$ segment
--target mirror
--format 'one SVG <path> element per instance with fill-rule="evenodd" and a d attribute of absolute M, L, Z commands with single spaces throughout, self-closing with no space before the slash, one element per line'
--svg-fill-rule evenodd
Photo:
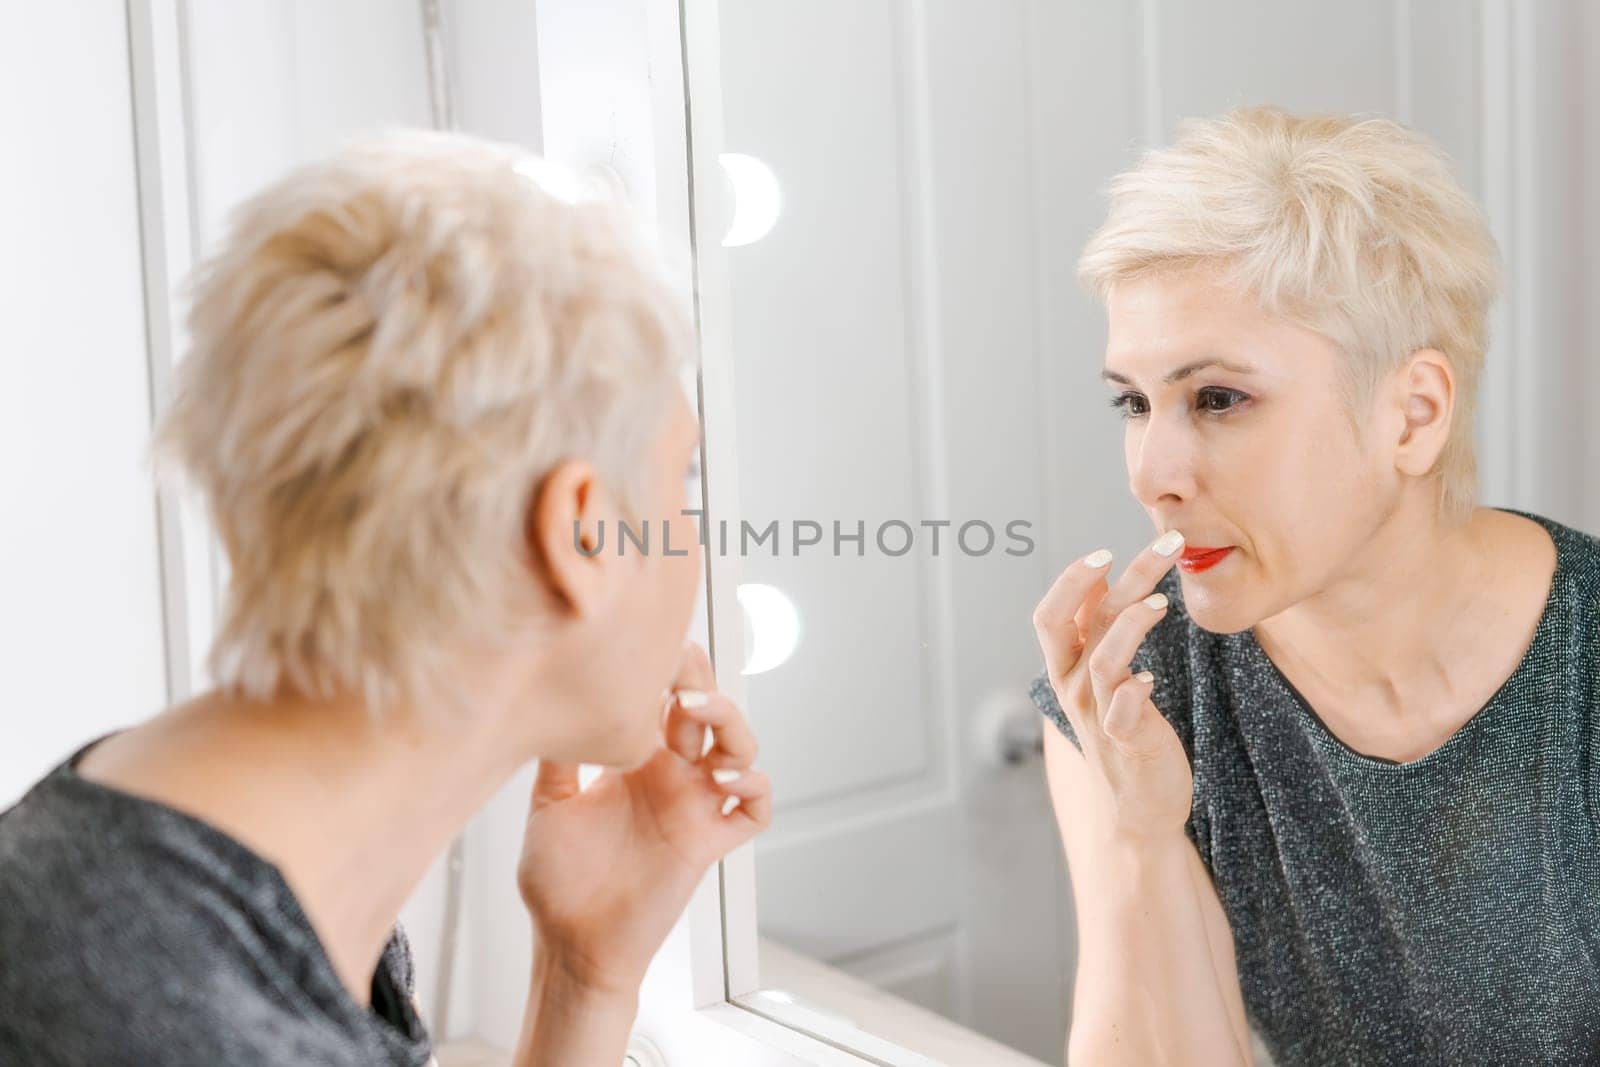
<path fill-rule="evenodd" d="M 737 499 L 737 514 L 710 515 L 714 575 L 735 583 L 743 617 L 717 617 L 713 631 L 744 646 L 744 695 L 777 796 L 776 823 L 753 847 L 758 974 L 729 973 L 738 1002 L 826 1034 L 865 1032 L 945 1062 L 1062 1063 L 1078 949 L 1070 884 L 1040 757 L 1042 720 L 1026 692 L 1042 661 L 1029 616 L 1063 566 L 1099 546 L 1129 561 L 1157 532 L 1130 492 L 1121 423 L 1100 380 L 1106 315 L 1076 284 L 1076 260 L 1105 213 L 1104 186 L 1147 146 L 1168 143 L 1180 119 L 1265 101 L 1299 112 L 1371 112 L 1401 119 L 1442 145 L 1505 242 L 1504 182 L 1526 159 L 1503 153 L 1510 119 L 1491 104 L 1504 73 L 1482 35 L 1493 29 L 1470 5 L 1401 2 L 1080 4 L 1029 0 L 992 4 L 850 0 L 687 0 L 685 14 L 693 173 L 719 211 L 699 224 L 700 303 L 709 366 L 731 382 L 724 411 L 707 406 L 707 445 L 737 459 L 708 469 L 713 498 Z M 1478 418 L 1483 499 L 1511 499 L 1512 392 L 1492 350 Z M 1572 515 L 1586 502 L 1575 482 L 1548 491 Z M 1543 248 L 1518 253 L 1523 272 L 1547 269 Z"/>

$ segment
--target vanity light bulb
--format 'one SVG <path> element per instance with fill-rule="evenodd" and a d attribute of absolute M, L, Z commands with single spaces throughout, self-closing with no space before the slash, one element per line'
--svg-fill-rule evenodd
<path fill-rule="evenodd" d="M 746 664 L 741 673 L 745 675 L 759 674 L 782 665 L 793 653 L 800 638 L 800 618 L 796 606 L 785 593 L 773 586 L 760 583 L 746 583 L 738 586 L 736 595 L 744 613 L 746 624 Z"/>
<path fill-rule="evenodd" d="M 717 157 L 732 186 L 734 207 L 732 222 L 721 243 L 725 247 L 747 245 L 765 236 L 774 226 L 780 213 L 781 199 L 778 183 L 771 169 L 762 161 L 752 156 L 736 153 L 722 153 Z"/>

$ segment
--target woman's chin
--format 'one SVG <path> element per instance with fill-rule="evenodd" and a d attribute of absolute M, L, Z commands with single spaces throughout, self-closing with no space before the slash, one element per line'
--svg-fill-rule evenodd
<path fill-rule="evenodd" d="M 1221 634 L 1237 633 L 1251 628 L 1257 620 L 1239 598 L 1214 585 L 1204 575 L 1194 576 L 1185 574 L 1180 577 L 1183 593 L 1183 605 L 1185 613 L 1194 624 L 1205 631 Z"/>

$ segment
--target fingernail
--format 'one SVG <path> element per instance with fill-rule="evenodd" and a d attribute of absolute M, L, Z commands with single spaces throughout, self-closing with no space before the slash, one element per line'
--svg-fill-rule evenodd
<path fill-rule="evenodd" d="M 709 702 L 709 695 L 703 691 L 692 689 L 678 689 L 676 693 L 676 699 L 680 706 L 687 709 L 695 709 L 705 707 Z"/>
<path fill-rule="evenodd" d="M 729 814 L 739 803 L 741 798 L 734 796 L 730 796 L 725 799 L 721 809 L 721 814 L 725 816 Z"/>
<path fill-rule="evenodd" d="M 1159 610 L 1166 608 L 1168 605 L 1168 600 L 1167 595 L 1157 592 L 1144 599 L 1143 603 L 1152 609 Z"/>
<path fill-rule="evenodd" d="M 1157 555 L 1164 557 L 1169 557 L 1179 550 L 1185 540 L 1183 534 L 1177 530 L 1170 530 L 1164 534 L 1153 543 L 1152 548 Z"/>
<path fill-rule="evenodd" d="M 1134 676 L 1137 681 L 1146 684 L 1154 682 L 1154 674 L 1150 671 L 1146 670 L 1140 672 Z"/>
<path fill-rule="evenodd" d="M 1085 565 L 1091 568 L 1100 568 L 1105 566 L 1111 562 L 1113 556 L 1110 550 L 1106 549 L 1100 549 L 1085 557 L 1083 561 Z"/>
<path fill-rule="evenodd" d="M 740 770 L 728 768 L 721 768 L 712 770 L 712 777 L 717 784 L 724 785 L 738 780 L 743 776 Z"/>

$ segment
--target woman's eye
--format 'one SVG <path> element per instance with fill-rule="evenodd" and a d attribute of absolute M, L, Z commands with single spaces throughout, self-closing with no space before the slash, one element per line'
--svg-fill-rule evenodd
<path fill-rule="evenodd" d="M 1235 390 L 1213 387 L 1198 390 L 1196 397 L 1196 410 L 1204 414 L 1225 415 L 1248 398 L 1243 394 Z M 1124 419 L 1138 418 L 1148 414 L 1147 401 L 1140 393 L 1126 392 L 1111 398 L 1110 405 L 1120 411 Z"/>
<path fill-rule="evenodd" d="M 1208 388 L 1200 390 L 1197 396 L 1197 408 L 1208 413 L 1219 414 L 1226 413 L 1245 399 L 1244 394 L 1228 389 Z"/>
<path fill-rule="evenodd" d="M 1111 407 L 1120 411 L 1122 418 L 1128 419 L 1143 415 L 1147 412 L 1142 406 L 1145 399 L 1138 393 L 1122 393 L 1111 398 L 1110 403 Z"/>

